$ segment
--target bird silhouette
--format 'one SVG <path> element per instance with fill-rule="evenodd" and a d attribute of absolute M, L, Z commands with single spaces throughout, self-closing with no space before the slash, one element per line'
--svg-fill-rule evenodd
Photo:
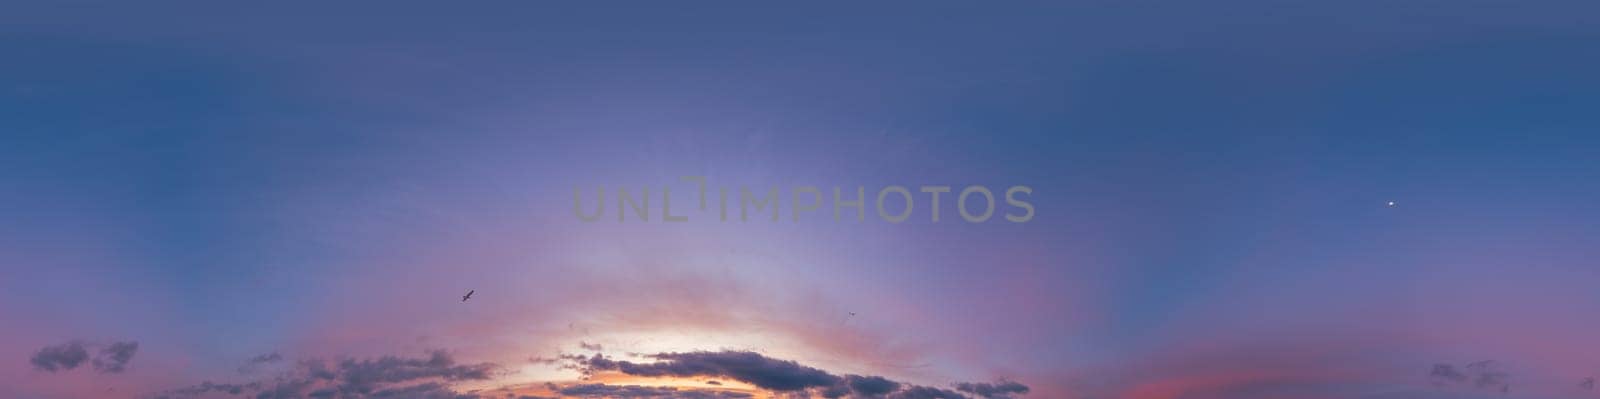
<path fill-rule="evenodd" d="M 475 291 L 476 290 L 470 290 L 467 294 L 462 297 L 462 302 L 466 302 L 472 296 Z"/>

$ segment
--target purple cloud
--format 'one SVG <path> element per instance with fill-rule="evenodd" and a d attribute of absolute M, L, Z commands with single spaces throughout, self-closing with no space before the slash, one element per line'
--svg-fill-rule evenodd
<path fill-rule="evenodd" d="M 213 392 L 233 394 L 252 393 L 256 399 L 295 398 L 335 398 L 348 399 L 381 398 L 477 398 L 475 394 L 455 392 L 447 383 L 461 381 L 478 381 L 490 379 L 499 366 L 492 363 L 459 364 L 445 351 L 431 351 L 424 357 L 387 356 L 364 359 L 345 358 L 330 364 L 320 360 L 299 361 L 294 368 L 272 379 L 238 384 L 220 384 L 208 382 L 193 386 L 170 390 L 158 398 L 175 398 L 199 396 Z M 266 361 L 270 356 L 251 359 Z"/>
<path fill-rule="evenodd" d="M 69 370 L 73 369 L 89 360 L 88 352 L 85 348 L 83 342 L 74 341 L 69 343 L 41 348 L 29 361 L 37 369 L 50 372 Z"/>
<path fill-rule="evenodd" d="M 1022 384 L 1006 380 L 1002 380 L 994 383 L 959 383 L 954 385 L 958 391 L 970 393 L 978 396 L 982 398 L 997 399 L 1002 398 L 1009 398 L 1015 395 L 1025 394 L 1029 392 L 1029 388 Z"/>
<path fill-rule="evenodd" d="M 93 365 L 96 370 L 103 373 L 119 373 L 125 371 L 127 365 L 132 359 L 137 352 L 139 346 L 137 342 L 129 341 L 123 342 L 114 342 L 101 349 L 99 353 L 93 361 Z"/>
<path fill-rule="evenodd" d="M 85 364 L 91 364 L 96 371 L 102 373 L 120 373 L 124 371 L 137 352 L 139 344 L 134 341 L 119 341 L 104 345 L 92 344 L 76 340 L 67 343 L 41 348 L 28 360 L 35 369 L 49 372 L 68 371 Z M 89 354 L 91 349 L 98 347 L 97 352 L 92 359 Z"/>

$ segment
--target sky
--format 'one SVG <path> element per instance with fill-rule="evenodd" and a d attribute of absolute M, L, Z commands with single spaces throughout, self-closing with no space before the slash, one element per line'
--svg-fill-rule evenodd
<path fill-rule="evenodd" d="M 252 4 L 67 2 L 0 6 L 0 398 L 443 397 L 1329 399 L 1598 398 L 1600 298 L 1600 63 L 1600 3 L 1575 1 L 1227 2 L 1072 1 L 765 4 L 714 2 Z M 717 193 L 778 189 L 778 219 L 719 220 Z M 957 195 L 975 185 L 994 192 L 995 216 L 979 224 L 963 220 Z M 875 210 L 879 190 L 893 185 L 912 193 L 909 219 L 893 224 Z M 617 190 L 651 194 L 649 221 L 617 219 Z M 848 196 L 862 187 L 865 217 L 832 219 L 834 187 Z M 817 187 L 819 209 L 795 216 L 801 187 Z M 699 185 L 685 176 L 705 179 L 710 208 L 697 210 Z M 598 191 L 608 214 L 584 222 Z M 935 209 L 925 186 L 950 186 Z M 1017 185 L 1031 218 L 1006 200 Z M 663 222 L 663 197 L 683 223 Z M 890 192 L 887 213 L 905 210 Z"/>

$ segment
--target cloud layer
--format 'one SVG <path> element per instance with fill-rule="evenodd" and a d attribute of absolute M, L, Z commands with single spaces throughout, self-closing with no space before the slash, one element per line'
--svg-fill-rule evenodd
<path fill-rule="evenodd" d="M 736 399 L 753 398 L 751 394 L 735 392 L 704 390 L 690 390 L 671 387 L 657 387 L 634 385 L 613 385 L 597 384 L 580 384 L 563 387 L 551 387 L 553 391 L 563 396 L 587 398 L 660 398 L 683 399 Z"/>
<path fill-rule="evenodd" d="M 957 383 L 954 390 L 901 383 L 877 376 L 838 375 L 789 360 L 775 359 L 750 351 L 659 353 L 644 356 L 655 361 L 650 363 L 640 363 L 613 359 L 597 354 L 588 357 L 573 355 L 565 357 L 587 376 L 605 372 L 614 372 L 641 377 L 724 378 L 739 381 L 773 392 L 837 398 L 846 397 L 909 399 L 932 398 L 963 399 L 973 397 L 991 399 L 1008 398 L 1027 393 L 1029 387 L 1009 380 L 992 383 Z"/>
<path fill-rule="evenodd" d="M 504 386 L 495 389 L 461 390 L 457 383 L 489 381 L 504 374 L 496 363 L 458 363 L 448 351 L 432 351 L 421 357 L 389 356 L 363 359 L 347 358 L 330 362 L 316 359 L 296 361 L 293 368 L 272 378 L 240 383 L 205 382 L 160 393 L 153 398 L 170 399 L 242 395 L 257 399 L 304 398 L 362 399 L 367 398 L 544 398 L 546 394 L 558 397 L 594 398 L 740 399 L 758 396 L 747 388 L 723 387 L 721 381 L 708 388 L 696 388 L 589 382 Z M 641 355 L 655 361 L 646 363 L 617 360 L 598 354 L 592 356 L 566 355 L 559 358 L 588 378 L 606 372 L 638 377 L 691 378 L 716 378 L 741 382 L 778 397 L 793 398 L 970 399 L 1007 399 L 1029 392 L 1029 387 L 1006 379 L 991 383 L 957 383 L 950 389 L 910 384 L 883 377 L 833 373 L 788 360 L 776 359 L 748 351 L 693 352 Z M 275 353 L 251 358 L 249 364 L 281 362 L 283 358 Z M 76 359 L 73 345 L 51 349 L 69 360 Z"/>
<path fill-rule="evenodd" d="M 362 359 L 345 358 L 331 363 L 320 360 L 306 360 L 297 363 L 294 369 L 268 381 L 259 381 L 240 384 L 220 384 L 207 381 L 197 385 L 171 390 L 156 397 L 161 398 L 176 398 L 202 396 L 210 393 L 249 394 L 258 399 L 295 398 L 447 398 L 470 397 L 456 391 L 447 384 L 462 381 L 479 381 L 492 379 L 499 366 L 490 363 L 460 364 L 446 351 L 433 351 L 422 357 L 383 356 L 378 358 Z"/>

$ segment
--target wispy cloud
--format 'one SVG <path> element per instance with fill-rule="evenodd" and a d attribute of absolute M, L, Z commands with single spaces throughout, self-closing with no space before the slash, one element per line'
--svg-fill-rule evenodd
<path fill-rule="evenodd" d="M 1428 375 L 1434 380 L 1434 384 L 1439 386 L 1456 385 L 1468 386 L 1475 389 L 1490 390 L 1502 392 L 1509 392 L 1511 388 L 1509 380 L 1511 376 L 1508 372 L 1501 370 L 1496 362 L 1492 360 L 1484 360 L 1466 364 L 1464 367 L 1459 368 L 1450 364 L 1435 364 Z"/>
<path fill-rule="evenodd" d="M 242 374 L 254 373 L 264 367 L 281 362 L 284 359 L 282 355 L 276 352 L 273 352 L 253 357 L 247 360 L 244 365 L 240 366 L 237 371 Z"/>

